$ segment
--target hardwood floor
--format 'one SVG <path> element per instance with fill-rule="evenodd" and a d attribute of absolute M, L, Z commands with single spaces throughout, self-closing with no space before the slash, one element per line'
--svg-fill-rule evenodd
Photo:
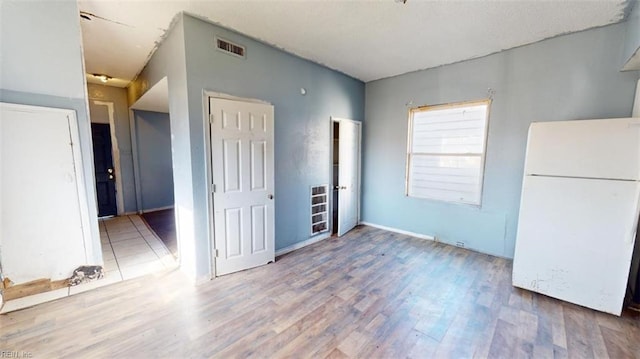
<path fill-rule="evenodd" d="M 619 318 L 514 288 L 510 284 L 511 261 L 368 227 L 359 227 L 344 237 L 329 239 L 280 257 L 274 264 L 222 277 L 196 287 L 186 283 L 178 271 L 123 282 L 0 317 L 0 350 L 28 351 L 35 357 L 228 357 L 398 358 L 467 357 L 516 358 L 521 357 L 640 358 L 640 322 L 629 314 Z"/>

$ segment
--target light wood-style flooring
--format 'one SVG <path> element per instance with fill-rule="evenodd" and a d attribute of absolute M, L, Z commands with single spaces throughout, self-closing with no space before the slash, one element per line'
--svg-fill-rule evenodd
<path fill-rule="evenodd" d="M 196 287 L 191 285 L 176 271 L 131 280 L 5 315 L 0 316 L 0 350 L 28 351 L 36 358 L 65 357 L 115 357 L 132 358 L 161 357 L 356 358 L 465 358 L 469 357 L 514 358 L 564 358 L 640 358 L 640 320 L 627 313 L 621 318 L 597 312 L 511 287 L 511 261 L 368 227 L 359 227 L 342 238 L 332 238 L 285 255 L 270 265 L 222 277 Z"/>

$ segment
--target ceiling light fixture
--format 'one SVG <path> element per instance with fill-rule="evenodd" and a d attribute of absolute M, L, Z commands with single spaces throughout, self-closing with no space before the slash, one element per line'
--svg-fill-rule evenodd
<path fill-rule="evenodd" d="M 99 78 L 101 82 L 105 83 L 109 80 L 113 78 L 109 76 L 104 74 L 95 74 L 94 72 L 93 76 Z"/>

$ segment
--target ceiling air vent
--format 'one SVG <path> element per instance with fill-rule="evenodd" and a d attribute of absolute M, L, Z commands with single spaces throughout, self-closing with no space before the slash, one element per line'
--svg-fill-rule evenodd
<path fill-rule="evenodd" d="M 217 49 L 231 55 L 243 58 L 245 58 L 245 47 L 231 42 L 227 40 L 220 38 L 216 38 L 216 43 Z"/>

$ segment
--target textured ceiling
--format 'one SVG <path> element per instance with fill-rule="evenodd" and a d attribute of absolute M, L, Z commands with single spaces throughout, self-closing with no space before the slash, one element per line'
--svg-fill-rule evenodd
<path fill-rule="evenodd" d="M 81 20 L 87 73 L 104 73 L 121 81 L 115 84 L 125 85 L 140 71 L 176 14 L 185 11 L 271 44 L 302 57 L 320 63 L 366 82 L 373 80 L 478 57 L 563 34 L 623 21 L 628 0 L 569 1 L 553 0 L 542 1 L 524 0 L 496 1 L 432 1 L 408 0 L 406 4 L 392 0 L 348 1 L 269 1 L 191 1 L 79 0 L 80 11 L 95 14 L 91 21 Z"/>

